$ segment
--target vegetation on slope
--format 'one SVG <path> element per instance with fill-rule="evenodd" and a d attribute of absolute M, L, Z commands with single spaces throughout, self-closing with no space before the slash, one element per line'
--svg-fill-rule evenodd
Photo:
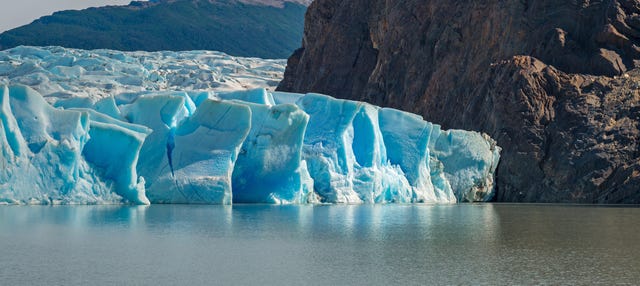
<path fill-rule="evenodd" d="M 168 50 L 213 50 L 220 51 L 236 56 L 246 56 L 266 58 L 286 58 L 300 45 L 303 29 L 306 6 L 296 3 L 286 2 L 282 8 L 264 5 L 253 5 L 231 0 L 190 0 L 186 1 L 134 2 L 127 6 L 110 6 L 77 11 L 73 10 L 57 12 L 52 15 L 43 17 L 27 25 L 0 34 L 0 50 L 22 45 L 48 46 L 53 45 L 72 48 L 91 49 L 107 48 L 126 51 L 141 50 L 149 51 Z"/>

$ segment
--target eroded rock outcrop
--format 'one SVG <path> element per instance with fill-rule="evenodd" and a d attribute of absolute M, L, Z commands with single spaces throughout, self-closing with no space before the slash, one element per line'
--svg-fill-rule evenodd
<path fill-rule="evenodd" d="M 640 203 L 639 101 L 640 57 L 640 2 L 633 0 L 583 1 L 440 1 L 316 0 L 307 11 L 303 46 L 291 56 L 280 90 L 299 92 L 319 92 L 415 112 L 448 128 L 471 129 L 488 133 L 504 148 L 502 160 L 497 172 L 498 201 L 613 203 Z"/>

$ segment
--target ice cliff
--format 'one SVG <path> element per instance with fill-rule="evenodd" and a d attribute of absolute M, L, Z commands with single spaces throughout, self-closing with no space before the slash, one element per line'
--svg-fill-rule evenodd
<path fill-rule="evenodd" d="M 1 151 L 0 202 L 10 204 L 177 203 L 229 204 L 234 203 L 453 203 L 459 201 L 485 201 L 492 198 L 494 173 L 498 162 L 500 149 L 490 137 L 479 133 L 460 130 L 445 130 L 413 114 L 356 101 L 336 99 L 327 95 L 286 93 L 269 91 L 284 69 L 280 62 L 237 58 L 211 52 L 155 53 L 74 50 L 58 48 L 20 47 L 0 52 Z"/>

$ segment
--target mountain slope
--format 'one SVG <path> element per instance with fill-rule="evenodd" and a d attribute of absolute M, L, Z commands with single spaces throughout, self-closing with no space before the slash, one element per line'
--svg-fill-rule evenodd
<path fill-rule="evenodd" d="M 277 89 L 298 92 L 317 92 L 399 108 L 421 114 L 427 119 L 449 128 L 460 128 L 486 132 L 503 147 L 502 159 L 497 172 L 497 199 L 501 201 L 539 202 L 640 203 L 640 109 L 640 69 L 640 2 L 628 0 L 583 1 L 555 0 L 531 1 L 465 1 L 407 0 L 400 5 L 386 0 L 316 0 L 309 8 L 306 18 L 303 46 L 290 57 L 284 79 Z"/>
<path fill-rule="evenodd" d="M 0 34 L 0 50 L 22 45 L 30 45 L 45 46 L 54 45 L 74 48 L 91 49 L 103 48 L 128 51 L 137 50 L 153 51 L 166 50 L 213 50 L 220 51 L 236 56 L 248 56 L 266 58 L 286 58 L 299 45 L 302 35 L 305 6 L 299 3 L 276 1 L 271 3 L 280 3 L 283 7 L 256 4 L 254 0 L 245 3 L 233 0 L 183 0 L 177 1 L 134 2 L 126 6 L 111 6 L 74 11 L 62 11 L 41 18 L 30 24 Z"/>

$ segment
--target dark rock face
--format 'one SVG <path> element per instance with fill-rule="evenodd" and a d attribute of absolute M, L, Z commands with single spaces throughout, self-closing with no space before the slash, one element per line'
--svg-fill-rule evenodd
<path fill-rule="evenodd" d="M 567 74 L 532 57 L 516 56 L 509 60 L 500 62 L 490 68 L 488 80 L 475 91 L 471 96 L 477 100 L 469 104 L 462 125 L 476 128 L 492 135 L 504 149 L 498 172 L 499 201 L 606 203 L 640 203 L 640 107 L 640 70 L 632 70 L 625 76 L 617 78 L 575 74 Z"/>
<path fill-rule="evenodd" d="M 640 68 L 640 2 L 633 0 L 576 1 L 554 0 L 532 1 L 474 1 L 410 0 L 404 1 L 366 0 L 315 0 L 307 11 L 303 46 L 293 54 L 279 89 L 297 92 L 321 92 L 344 98 L 362 100 L 415 112 L 448 128 L 472 129 L 488 133 L 503 147 L 502 160 L 497 171 L 498 201 L 610 203 L 640 203 Z"/>

